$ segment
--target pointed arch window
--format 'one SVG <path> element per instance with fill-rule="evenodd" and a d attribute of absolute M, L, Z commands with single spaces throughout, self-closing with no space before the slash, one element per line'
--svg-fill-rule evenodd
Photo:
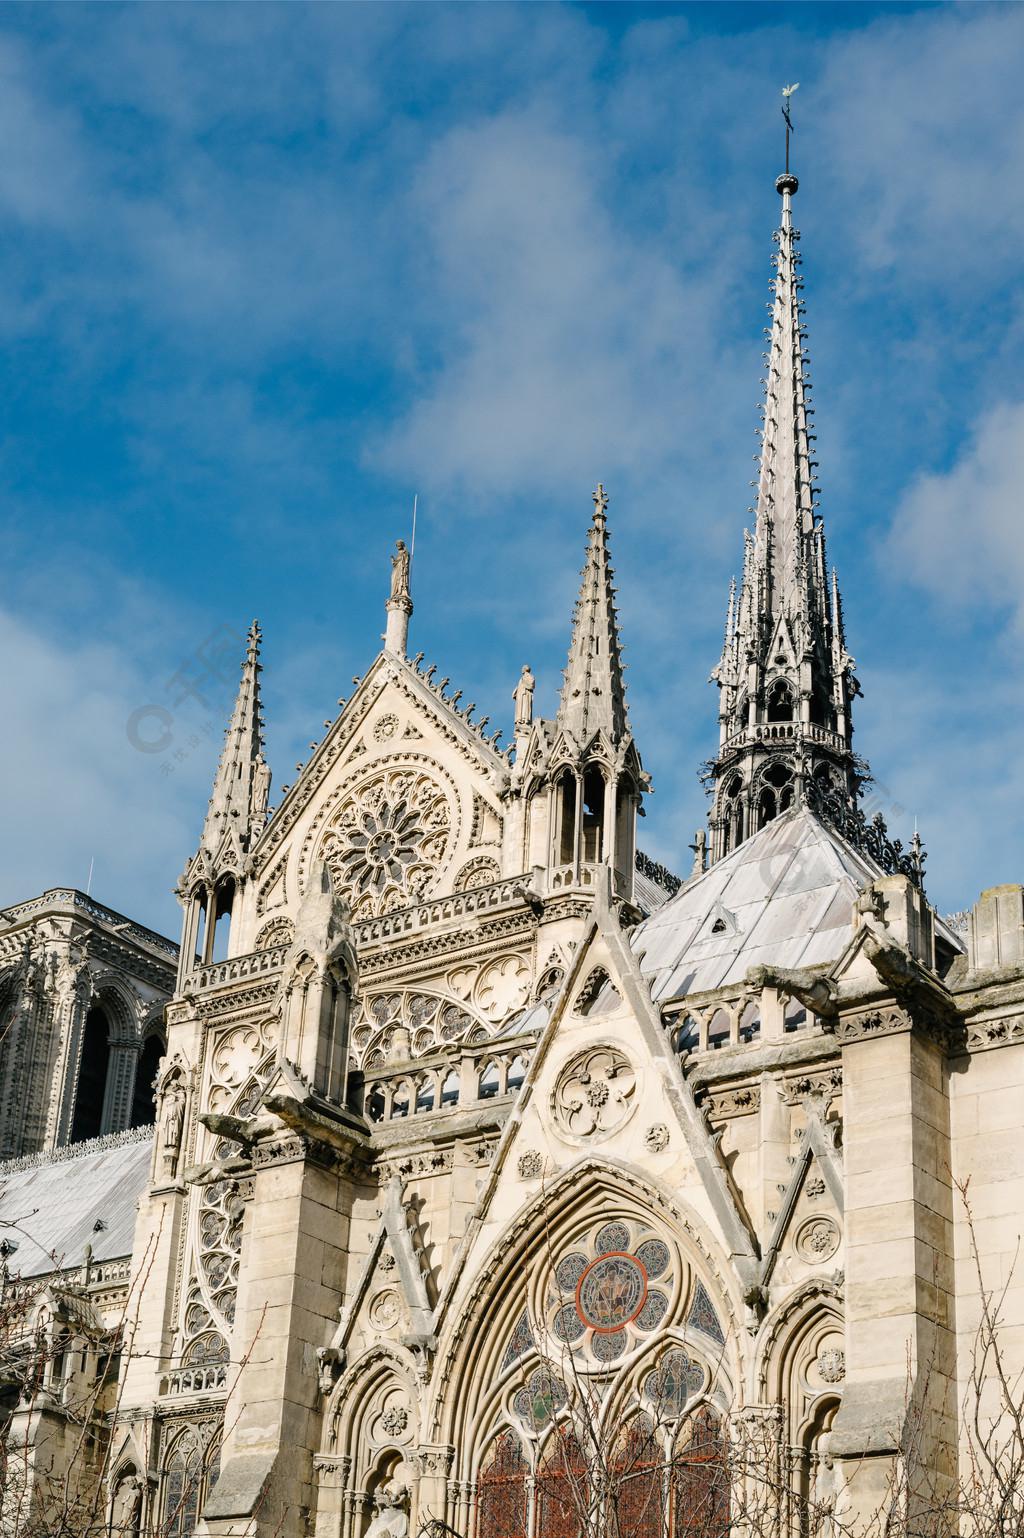
<path fill-rule="evenodd" d="M 173 1442 L 165 1460 L 163 1504 L 162 1538 L 190 1538 L 196 1527 L 203 1503 L 214 1487 L 219 1473 L 220 1451 L 218 1441 L 205 1454 L 198 1431 L 188 1426 Z"/>
<path fill-rule="evenodd" d="M 773 763 L 765 770 L 762 780 L 762 787 L 758 803 L 759 826 L 763 826 L 788 809 L 793 803 L 794 794 L 792 769 L 784 763 Z"/>
<path fill-rule="evenodd" d="M 589 1477 L 584 1453 L 574 1432 L 566 1427 L 558 1426 L 554 1430 L 536 1477 L 536 1496 L 537 1508 L 536 1533 L 544 1538 L 577 1538 L 584 1531 L 591 1503 Z"/>
<path fill-rule="evenodd" d="M 82 1039 L 75 1105 L 69 1142 L 74 1143 L 94 1138 L 101 1134 L 110 1060 L 110 1021 L 105 1009 L 96 1005 L 88 1010 Z"/>
<path fill-rule="evenodd" d="M 527 1496 L 527 1481 L 528 1467 L 519 1438 L 512 1430 L 506 1430 L 495 1439 L 481 1468 L 478 1480 L 477 1538 L 527 1538 L 528 1505 Z"/>
<path fill-rule="evenodd" d="M 794 699 L 792 687 L 787 680 L 780 678 L 774 681 L 769 688 L 767 700 L 766 712 L 768 723 L 787 722 L 794 720 Z"/>
<path fill-rule="evenodd" d="M 616 1522 L 614 1530 L 631 1538 L 664 1538 L 664 1494 L 661 1453 L 650 1417 L 645 1413 L 634 1418 L 619 1436 L 612 1461 L 612 1498 L 614 1502 Z"/>
<path fill-rule="evenodd" d="M 584 863 L 599 863 L 605 856 L 604 820 L 606 784 L 604 773 L 595 766 L 586 770 L 583 780 L 582 842 L 581 856 Z"/>
<path fill-rule="evenodd" d="M 145 1040 L 137 1062 L 130 1117 L 130 1126 L 134 1128 L 152 1124 L 155 1120 L 155 1082 L 160 1061 L 167 1049 L 161 1035 L 153 1031 Z"/>
<path fill-rule="evenodd" d="M 720 1417 L 705 1403 L 685 1423 L 677 1440 L 671 1470 L 671 1500 L 672 1508 L 670 1530 L 673 1538 L 727 1538 L 729 1531 L 729 1491 L 724 1438 Z"/>

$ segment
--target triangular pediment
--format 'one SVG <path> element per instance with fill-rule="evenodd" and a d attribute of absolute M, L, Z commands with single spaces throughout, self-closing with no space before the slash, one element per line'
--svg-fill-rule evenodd
<path fill-rule="evenodd" d="M 695 1104 L 668 1037 L 652 1007 L 638 969 L 605 897 L 574 955 L 572 965 L 553 1001 L 514 1111 L 506 1127 L 468 1228 L 462 1251 L 452 1262 L 441 1307 L 450 1306 L 453 1293 L 469 1285 L 474 1268 L 509 1223 L 585 1161 L 616 1172 L 633 1171 L 636 1178 L 674 1192 L 692 1214 L 695 1222 L 739 1268 L 755 1265 L 755 1245 L 714 1137 Z"/>
<path fill-rule="evenodd" d="M 488 721 L 476 722 L 472 706 L 461 709 L 461 697 L 434 674 L 390 653 L 382 653 L 355 689 L 270 820 L 254 852 L 258 914 L 301 900 L 314 859 L 326 859 L 336 891 L 346 897 L 356 923 L 501 878 L 506 792 L 510 774 L 508 760 L 487 734 Z"/>

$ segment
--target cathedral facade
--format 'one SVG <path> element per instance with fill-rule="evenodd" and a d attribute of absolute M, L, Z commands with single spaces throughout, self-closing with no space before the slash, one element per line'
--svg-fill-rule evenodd
<path fill-rule="evenodd" d="M 47 1235 L 5 1259 L 9 1284 L 30 1287 L 32 1339 L 49 1344 L 46 1371 L 6 1374 L 8 1488 L 1 1520 L 13 1534 L 72 1499 L 82 1531 L 175 1538 L 362 1538 L 425 1532 L 484 1538 L 872 1532 L 894 1501 L 945 1508 L 970 1464 L 971 1423 L 1002 1410 L 995 1372 L 977 1365 L 986 1288 L 1003 1288 L 1007 1373 L 1024 1366 L 1024 1292 L 1013 1278 L 1017 1214 L 1024 1202 L 1024 887 L 987 890 L 969 914 L 946 921 L 928 903 L 921 844 L 904 849 L 862 808 L 869 770 L 852 748 L 856 681 L 815 491 L 794 176 L 782 176 L 756 512 L 717 667 L 721 737 L 709 768 L 710 816 L 682 880 L 637 850 L 636 822 L 650 784 L 629 725 L 610 561 L 607 496 L 596 488 L 562 691 L 553 719 L 535 713 L 533 673 L 521 671 L 509 747 L 407 643 L 412 604 L 407 551 L 394 554 L 384 647 L 274 806 L 262 735 L 260 628 L 254 624 L 200 842 L 180 878 L 180 948 L 63 892 L 0 914 L 5 1017 L 0 1213 Z M 155 1073 L 155 1128 L 139 1108 Z"/>

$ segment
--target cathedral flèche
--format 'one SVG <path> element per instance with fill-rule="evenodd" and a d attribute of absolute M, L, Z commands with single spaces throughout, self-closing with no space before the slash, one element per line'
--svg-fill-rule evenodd
<path fill-rule="evenodd" d="M 637 820 L 650 787 L 626 704 L 605 489 L 595 490 L 563 684 L 553 716 L 539 715 L 529 666 L 506 703 L 508 743 L 408 641 L 414 596 L 404 544 L 392 556 L 384 644 L 291 784 L 273 793 L 263 743 L 261 629 L 253 623 L 205 822 L 177 885 L 183 916 L 179 946 L 70 889 L 0 911 L 0 1250 L 11 1313 L 3 1355 L 3 1532 L 196 1538 L 590 1538 L 876 1533 L 881 1511 L 948 1508 L 965 1477 L 977 1424 L 1004 1411 L 991 1353 L 977 1365 L 985 1288 L 1001 1288 L 1009 1375 L 1024 1367 L 1024 1289 L 1013 1271 L 1024 1183 L 1024 887 L 986 890 L 969 913 L 945 919 L 930 905 L 922 844 L 901 845 L 863 805 L 871 771 L 853 748 L 858 686 L 817 499 L 798 232 L 792 220 L 797 177 L 781 176 L 756 504 L 715 670 L 721 730 L 706 767 L 711 812 L 678 876 L 637 848 Z"/>

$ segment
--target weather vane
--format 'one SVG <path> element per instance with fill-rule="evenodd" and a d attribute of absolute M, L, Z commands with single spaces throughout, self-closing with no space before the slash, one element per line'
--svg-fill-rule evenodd
<path fill-rule="evenodd" d="M 782 95 L 784 99 L 782 111 L 786 126 L 785 157 L 785 173 L 789 174 L 790 135 L 795 131 L 791 120 L 790 109 L 790 98 L 799 87 L 799 81 L 783 88 Z"/>

